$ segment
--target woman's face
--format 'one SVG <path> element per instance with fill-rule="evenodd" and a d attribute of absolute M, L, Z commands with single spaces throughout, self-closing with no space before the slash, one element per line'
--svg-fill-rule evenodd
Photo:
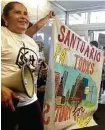
<path fill-rule="evenodd" d="M 25 31 L 29 25 L 29 18 L 27 10 L 22 4 L 16 4 L 18 3 L 14 4 L 13 9 L 10 11 L 9 12 L 8 17 L 6 19 L 8 29 L 13 32 L 18 33 L 20 34 L 25 32 Z"/>

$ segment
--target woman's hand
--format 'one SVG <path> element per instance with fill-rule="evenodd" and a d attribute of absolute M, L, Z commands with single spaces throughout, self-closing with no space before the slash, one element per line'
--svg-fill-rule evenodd
<path fill-rule="evenodd" d="M 46 86 L 44 85 L 39 88 L 37 88 L 37 91 L 41 92 L 45 92 Z"/>
<path fill-rule="evenodd" d="M 47 76 L 48 70 L 48 66 L 44 61 L 44 65 L 41 69 L 40 73 L 45 76 Z"/>
<path fill-rule="evenodd" d="M 50 18 L 53 18 L 55 15 L 56 14 L 52 11 L 51 10 L 47 16 Z"/>
<path fill-rule="evenodd" d="M 12 100 L 14 99 L 14 98 L 19 100 L 19 96 L 18 98 L 15 93 L 11 90 L 8 88 L 4 86 L 2 86 L 1 89 L 1 101 L 3 105 L 5 108 L 9 108 L 11 111 L 15 111 L 15 108 Z"/>

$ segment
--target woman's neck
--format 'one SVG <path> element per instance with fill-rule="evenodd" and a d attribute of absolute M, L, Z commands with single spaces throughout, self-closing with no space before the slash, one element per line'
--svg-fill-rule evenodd
<path fill-rule="evenodd" d="M 21 29 L 16 29 L 7 27 L 8 30 L 16 34 L 25 34 L 25 30 Z"/>

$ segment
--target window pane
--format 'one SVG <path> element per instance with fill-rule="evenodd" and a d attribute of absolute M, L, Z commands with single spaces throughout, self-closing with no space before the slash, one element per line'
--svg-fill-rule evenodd
<path fill-rule="evenodd" d="M 105 11 L 100 11 L 96 12 L 91 12 L 90 21 L 90 23 L 105 23 Z"/>
<path fill-rule="evenodd" d="M 105 34 L 105 31 L 94 31 L 94 40 L 98 41 L 99 36 L 100 32 L 101 34 Z"/>
<path fill-rule="evenodd" d="M 69 14 L 69 23 L 70 25 L 77 24 L 87 24 L 87 19 L 88 13 L 78 13 L 74 14 Z"/>

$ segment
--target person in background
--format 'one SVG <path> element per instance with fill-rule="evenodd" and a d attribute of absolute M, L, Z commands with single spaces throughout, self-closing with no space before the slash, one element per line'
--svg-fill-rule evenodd
<path fill-rule="evenodd" d="M 41 21 L 39 21 L 40 24 L 33 25 L 30 32 L 30 28 L 29 27 L 28 34 L 26 30 L 28 29 L 29 23 L 29 18 L 27 9 L 22 3 L 18 2 L 10 2 L 4 7 L 2 16 L 5 25 L 1 27 L 1 39 L 2 37 L 1 46 L 1 80 L 14 74 L 20 70 L 24 64 L 24 61 L 27 62 L 34 72 L 36 72 L 37 65 L 36 62 L 38 60 L 39 54 L 39 50 L 38 46 L 33 39 L 26 35 L 26 34 L 31 35 L 29 36 L 31 36 L 36 32 L 31 30 L 35 29 L 37 30 L 36 31 L 42 27 Z M 25 129 L 32 130 L 44 130 L 41 110 L 37 98 L 35 91 L 34 94 L 32 98 L 30 98 L 26 95 L 22 93 L 17 93 L 13 91 L 6 86 L 2 84 L 1 85 L 1 129 L 4 130 L 13 130 L 17 128 L 18 125 L 18 130 L 27 130 Z M 27 53 L 20 52 L 23 47 L 27 52 Z M 15 98 L 18 102 L 19 100 L 18 104 L 13 103 Z M 49 16 L 47 16 L 45 21 L 46 23 L 49 18 Z"/>
<path fill-rule="evenodd" d="M 44 47 L 44 43 L 41 41 L 36 41 L 36 43 L 37 43 L 39 47 L 40 61 L 39 60 L 40 64 L 39 62 L 40 66 L 38 74 L 37 85 L 37 95 L 39 103 L 40 103 L 41 108 L 42 112 L 43 110 L 44 99 L 45 89 L 47 78 L 47 74 L 48 68 L 46 63 L 45 62 L 45 58 L 43 49 Z"/>
<path fill-rule="evenodd" d="M 90 44 L 98 48 L 98 42 L 96 41 L 91 41 Z"/>
<path fill-rule="evenodd" d="M 102 92 L 104 95 L 105 89 L 105 47 L 103 47 L 104 55 L 104 61 L 103 65 L 102 78 Z"/>

